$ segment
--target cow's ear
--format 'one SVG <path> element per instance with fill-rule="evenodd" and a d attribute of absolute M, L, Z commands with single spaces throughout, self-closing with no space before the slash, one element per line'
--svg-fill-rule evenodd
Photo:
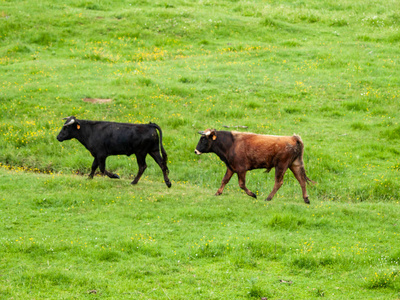
<path fill-rule="evenodd" d="M 214 128 L 211 132 L 212 138 L 212 140 L 216 140 L 217 138 L 216 131 Z"/>

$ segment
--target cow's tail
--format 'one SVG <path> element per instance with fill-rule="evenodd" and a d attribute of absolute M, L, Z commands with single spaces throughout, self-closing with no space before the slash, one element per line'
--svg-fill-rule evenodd
<path fill-rule="evenodd" d="M 298 154 L 297 159 L 298 157 L 302 165 L 301 166 L 301 175 L 306 182 L 309 183 L 315 184 L 315 182 L 309 178 L 308 177 L 306 174 L 306 172 L 304 166 L 303 156 L 304 150 L 304 145 L 302 140 L 301 137 L 295 134 L 292 136 L 296 139 L 297 147 L 298 151 L 297 152 Z"/>
<path fill-rule="evenodd" d="M 151 125 L 157 129 L 159 131 L 160 145 L 161 152 L 164 166 L 168 175 L 169 171 L 169 168 L 168 170 L 167 163 L 168 157 L 166 152 L 163 146 L 162 139 L 162 131 L 160 127 L 157 124 L 153 123 L 150 122 L 150 126 Z"/>

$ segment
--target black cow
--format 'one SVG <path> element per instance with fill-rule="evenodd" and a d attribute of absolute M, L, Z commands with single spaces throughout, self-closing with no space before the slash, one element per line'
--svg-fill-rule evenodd
<path fill-rule="evenodd" d="M 120 123 L 101 121 L 79 120 L 73 116 L 65 118 L 66 121 L 56 139 L 61 142 L 75 138 L 88 149 L 94 158 L 89 179 L 93 177 L 98 166 L 101 172 L 111 178 L 119 178 L 119 176 L 110 172 L 105 169 L 106 158 L 111 155 L 125 155 L 129 156 L 135 153 L 139 169 L 138 173 L 131 184 L 137 184 L 140 178 L 147 167 L 145 159 L 148 153 L 155 160 L 162 170 L 164 176 L 164 180 L 167 186 L 171 188 L 171 183 L 168 177 L 167 154 L 162 144 L 162 133 L 161 129 L 158 125 L 153 123 L 145 124 L 140 124 Z M 157 129 L 160 135 L 158 137 Z M 162 155 L 160 155 L 160 147 Z"/>

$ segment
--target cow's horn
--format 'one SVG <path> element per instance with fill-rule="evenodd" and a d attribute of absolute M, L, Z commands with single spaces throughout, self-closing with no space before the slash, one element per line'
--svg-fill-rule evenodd
<path fill-rule="evenodd" d="M 64 127 L 67 126 L 71 125 L 75 123 L 75 119 L 74 118 L 70 120 L 70 121 L 63 125 Z"/>
<path fill-rule="evenodd" d="M 204 131 L 198 131 L 199 134 L 204 135 Z"/>

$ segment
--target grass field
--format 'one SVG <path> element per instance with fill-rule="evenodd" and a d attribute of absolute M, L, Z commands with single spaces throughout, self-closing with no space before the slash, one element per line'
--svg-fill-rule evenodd
<path fill-rule="evenodd" d="M 399 71 L 400 15 L 397 1 L 290 1 L 182 0 L 160 1 L 12 1 L 1 1 L 0 14 L 0 299 L 69 299 L 73 298 L 144 299 L 305 299 L 321 297 L 340 299 L 400 299 L 399 201 L 400 83 Z M 242 193 L 234 177 L 220 197 L 213 197 L 225 172 L 225 165 L 213 154 L 194 155 L 200 129 L 245 125 L 239 131 L 281 135 L 300 134 L 305 144 L 304 160 L 308 176 L 318 184 L 308 186 L 311 205 L 304 205 L 298 183 L 290 172 L 272 202 L 264 202 L 273 185 L 273 174 L 257 170 L 247 173 L 247 187 L 258 195 L 257 201 Z M 171 189 L 165 187 L 160 169 L 150 157 L 147 162 L 149 166 L 138 185 L 129 185 L 138 168 L 134 157 L 117 156 L 108 158 L 107 168 L 121 176 L 120 181 L 99 176 L 87 181 L 92 159 L 88 151 L 76 140 L 59 143 L 55 138 L 62 126 L 63 118 L 71 115 L 84 119 L 139 123 L 156 122 L 163 130 L 163 142 L 169 157 Z M 94 99 L 108 100 L 99 104 Z"/>

